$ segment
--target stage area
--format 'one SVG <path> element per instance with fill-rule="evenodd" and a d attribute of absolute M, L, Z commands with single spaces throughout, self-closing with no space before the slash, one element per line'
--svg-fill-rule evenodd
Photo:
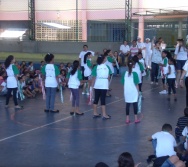
<path fill-rule="evenodd" d="M 167 95 L 161 95 L 158 93 L 162 87 L 161 85 L 151 85 L 145 78 L 143 86 L 143 94 L 144 98 L 143 103 L 142 112 L 139 116 L 142 121 L 138 124 L 133 124 L 133 110 L 131 110 L 131 119 L 132 123 L 128 125 L 125 124 L 125 104 L 123 96 L 123 87 L 120 83 L 120 77 L 114 77 L 112 84 L 112 97 L 107 97 L 107 113 L 113 117 L 109 120 L 103 120 L 100 118 L 92 119 L 92 106 L 87 106 L 87 96 L 81 95 L 80 89 L 80 111 L 85 112 L 84 116 L 70 116 L 69 113 L 71 111 L 70 92 L 67 88 L 64 92 L 64 103 L 60 103 L 60 94 L 56 93 L 56 108 L 60 109 L 60 113 L 56 114 L 48 113 L 44 113 L 45 102 L 40 95 L 34 99 L 28 99 L 20 103 L 24 106 L 24 110 L 15 110 L 12 98 L 10 101 L 10 108 L 4 109 L 5 97 L 0 97 L 0 166 L 7 167 L 53 167 L 94 167 L 97 162 L 103 161 L 111 167 L 117 166 L 117 159 L 120 154 L 127 151 L 133 154 L 135 162 L 142 162 L 141 167 L 146 167 L 146 160 L 148 155 L 153 154 L 151 143 L 147 141 L 147 138 L 157 131 L 160 131 L 163 124 L 168 122 L 172 125 L 174 130 L 178 117 L 182 116 L 185 105 L 185 88 L 177 90 L 177 102 L 174 102 L 172 97 L 170 103 L 167 99 Z"/>

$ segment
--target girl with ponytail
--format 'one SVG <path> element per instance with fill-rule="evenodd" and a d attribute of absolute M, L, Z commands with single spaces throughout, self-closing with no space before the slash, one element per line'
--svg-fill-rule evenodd
<path fill-rule="evenodd" d="M 70 88 L 72 95 L 72 112 L 70 112 L 70 115 L 82 115 L 85 113 L 80 113 L 79 108 L 79 91 L 80 81 L 82 80 L 82 76 L 81 71 L 77 68 L 79 68 L 79 61 L 75 60 L 73 63 L 73 68 L 69 74 L 68 72 L 67 78 L 69 78 L 68 83 L 68 87 Z"/>
<path fill-rule="evenodd" d="M 91 59 L 92 54 L 91 52 L 87 52 L 84 56 L 84 76 L 83 81 L 84 79 L 84 84 L 82 94 L 86 94 L 89 95 L 89 90 L 90 84 L 89 84 L 91 77 L 91 66 L 92 68 Z"/>
<path fill-rule="evenodd" d="M 138 90 L 139 78 L 137 73 L 135 72 L 133 72 L 134 64 L 135 63 L 131 60 L 129 60 L 128 63 L 128 69 L 122 77 L 122 84 L 124 84 L 124 94 L 126 105 L 126 124 L 128 124 L 130 123 L 129 114 L 130 105 L 133 104 L 134 109 L 135 121 L 133 122 L 138 123 L 141 121 L 138 118 L 137 114 L 138 110 Z"/>
<path fill-rule="evenodd" d="M 41 70 L 42 73 L 45 78 L 45 86 L 46 92 L 44 90 L 42 85 L 42 88 L 43 96 L 45 96 L 45 92 L 46 94 L 46 110 L 45 108 L 44 112 L 59 113 L 59 110 L 54 110 L 55 101 L 57 86 L 58 86 L 58 82 L 57 81 L 60 76 L 60 72 L 58 67 L 55 65 L 54 64 L 54 55 L 50 53 L 47 53 L 44 59 L 46 63 L 47 64 L 43 66 Z"/>
<path fill-rule="evenodd" d="M 106 56 L 104 55 L 100 55 L 102 56 L 98 56 L 97 61 L 97 65 L 93 68 L 92 73 L 92 87 L 94 88 L 95 94 L 93 105 L 94 110 L 93 117 L 94 118 L 96 118 L 101 117 L 101 114 L 98 114 L 97 110 L 97 106 L 100 98 L 102 111 L 102 119 L 104 120 L 112 118 L 106 112 L 106 95 L 107 91 L 109 88 L 109 80 L 110 76 L 112 73 L 109 67 L 105 64 L 106 60 Z"/>
<path fill-rule="evenodd" d="M 12 91 L 13 93 L 13 98 L 16 110 L 17 109 L 21 109 L 21 108 L 18 104 L 16 94 L 17 96 L 18 83 L 17 83 L 19 71 L 17 67 L 14 65 L 15 61 L 15 60 L 14 56 L 11 55 L 7 57 L 4 64 L 5 64 L 6 71 L 7 75 L 7 89 L 6 102 L 6 106 L 5 106 L 7 109 L 9 102 L 9 100 L 11 96 Z"/>

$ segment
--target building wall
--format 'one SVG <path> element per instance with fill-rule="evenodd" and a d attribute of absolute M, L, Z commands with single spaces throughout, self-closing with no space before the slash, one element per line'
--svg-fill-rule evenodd
<path fill-rule="evenodd" d="M 124 10 L 125 6 L 125 0 L 115 0 L 117 1 L 111 0 L 78 0 L 78 9 L 80 10 L 79 19 L 83 19 L 82 11 L 86 10 L 87 20 L 108 19 L 125 19 L 125 14 Z M 61 20 L 68 19 L 70 20 L 75 19 L 76 0 L 36 0 L 36 20 L 61 19 Z M 0 20 L 28 20 L 28 0 L 0 0 Z M 132 0 L 133 12 L 138 12 L 144 11 L 148 9 L 161 9 L 161 8 L 165 9 L 188 10 L 188 0 L 171 1 L 173 0 Z M 142 10 L 138 7 L 143 3 Z"/>
<path fill-rule="evenodd" d="M 116 43 L 110 42 L 86 42 L 88 43 L 82 42 L 76 42 L 78 43 L 72 42 L 55 42 L 35 41 L 24 41 L 20 42 L 16 41 L 12 41 L 4 40 L 5 41 L 0 41 L 0 52 L 16 52 L 35 53 L 57 53 L 72 54 L 76 54 L 78 55 L 82 49 L 84 44 L 86 44 L 90 47 L 88 48 L 93 51 L 102 53 L 102 50 L 105 48 L 110 49 L 114 51 L 116 50 L 119 51 L 119 46 L 120 48 L 121 43 L 115 42 Z"/>
<path fill-rule="evenodd" d="M 115 0 L 117 1 L 111 0 L 78 0 L 78 8 L 80 12 L 79 15 L 79 19 L 83 19 L 82 11 L 86 11 L 87 18 L 88 20 L 103 19 L 124 19 L 125 17 L 125 11 L 124 13 L 125 5 L 125 0 Z M 70 20 L 75 19 L 76 0 L 37 0 L 35 1 L 36 13 L 36 20 L 41 20 L 64 19 L 68 19 Z M 14 0 L 16 1 L 8 0 L 1 0 L 0 7 L 0 20 L 27 20 L 28 18 L 28 0 Z M 138 0 L 133 0 L 133 8 L 137 8 L 138 6 Z"/>

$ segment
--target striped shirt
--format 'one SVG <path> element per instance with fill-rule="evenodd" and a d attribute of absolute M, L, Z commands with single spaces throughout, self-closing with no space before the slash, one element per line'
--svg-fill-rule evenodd
<path fill-rule="evenodd" d="M 176 133 L 176 136 L 182 136 L 182 132 L 186 125 L 187 125 L 188 121 L 188 117 L 184 116 L 179 118 L 176 126 L 178 127 L 178 129 Z"/>
<path fill-rule="evenodd" d="M 139 50 L 138 46 L 134 47 L 135 46 L 131 46 L 130 49 L 131 57 L 134 57 L 139 51 Z"/>

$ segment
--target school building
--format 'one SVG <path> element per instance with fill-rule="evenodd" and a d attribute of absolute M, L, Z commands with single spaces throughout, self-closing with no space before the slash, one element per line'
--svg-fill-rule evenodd
<path fill-rule="evenodd" d="M 126 37 L 126 32 L 130 33 L 130 39 L 134 39 L 138 36 L 143 39 L 147 37 L 151 38 L 154 36 L 162 36 L 165 41 L 171 45 L 175 43 L 177 38 L 185 38 L 188 33 L 188 1 L 186 0 L 140 0 L 62 0 L 36 0 L 34 6 L 34 18 L 35 23 L 34 30 L 35 40 L 40 41 L 76 41 L 99 42 L 122 42 Z M 33 0 L 0 0 L 0 39 L 5 39 L 8 31 L 8 36 L 10 35 L 10 31 L 24 31 L 23 35 L 20 40 L 29 40 L 30 38 L 29 25 L 31 21 L 29 16 L 31 13 L 29 4 Z M 129 21 L 130 32 L 126 31 L 127 21 Z"/>

